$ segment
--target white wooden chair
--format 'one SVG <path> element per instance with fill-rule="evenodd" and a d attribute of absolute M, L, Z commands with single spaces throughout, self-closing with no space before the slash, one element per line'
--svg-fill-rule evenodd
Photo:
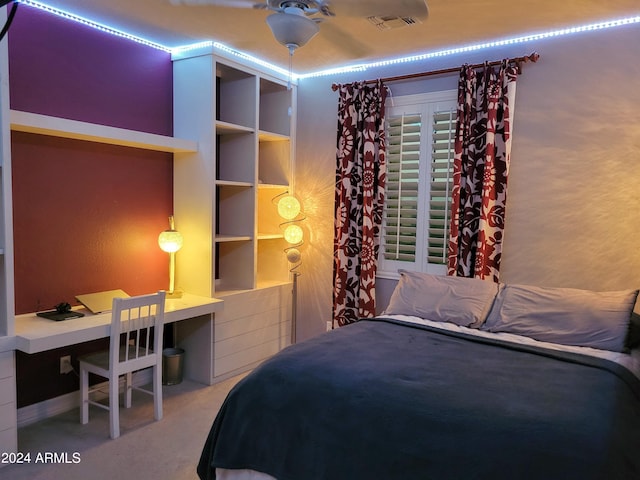
<path fill-rule="evenodd" d="M 81 399 L 80 418 L 82 425 L 89 421 L 89 404 L 95 405 L 109 411 L 110 421 L 110 437 L 115 438 L 120 436 L 119 419 L 119 377 L 124 375 L 124 406 L 128 409 L 131 405 L 131 393 L 133 388 L 154 396 L 154 418 L 159 421 L 162 417 L 162 347 L 164 315 L 165 292 L 161 291 L 157 293 L 126 298 L 115 298 L 113 302 L 110 341 L 110 350 L 87 355 L 80 358 L 80 385 Z M 89 372 L 108 379 L 109 385 L 108 405 L 90 400 L 90 393 L 97 389 L 89 389 Z M 132 386 L 132 372 L 151 367 L 153 374 L 152 391 Z M 125 338 L 121 346 L 121 336 Z"/>

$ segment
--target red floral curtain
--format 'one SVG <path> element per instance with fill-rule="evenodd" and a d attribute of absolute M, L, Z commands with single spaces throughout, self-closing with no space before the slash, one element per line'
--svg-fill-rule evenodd
<path fill-rule="evenodd" d="M 504 60 L 501 65 L 496 68 L 487 65 L 480 71 L 466 65 L 461 68 L 458 90 L 458 112 L 455 145 L 451 227 L 448 254 L 448 275 L 489 279 L 498 283 L 505 218 L 508 173 L 509 169 L 516 83 L 518 67 Z"/>
<path fill-rule="evenodd" d="M 375 314 L 375 281 L 386 177 L 384 108 L 387 90 L 380 80 L 375 85 L 357 83 L 339 86 L 336 184 L 335 195 L 333 315 L 333 324 L 341 326 Z"/>

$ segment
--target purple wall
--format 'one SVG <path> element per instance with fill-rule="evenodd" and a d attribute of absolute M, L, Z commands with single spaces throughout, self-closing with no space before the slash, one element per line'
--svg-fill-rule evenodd
<path fill-rule="evenodd" d="M 172 66 L 169 53 L 136 43 L 25 5 L 20 5 L 8 35 L 10 71 L 10 101 L 12 109 L 55 116 L 158 134 L 172 135 Z"/>

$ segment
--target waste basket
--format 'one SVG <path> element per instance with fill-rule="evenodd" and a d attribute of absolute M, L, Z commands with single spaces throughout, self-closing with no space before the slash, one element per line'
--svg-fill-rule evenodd
<path fill-rule="evenodd" d="M 174 385 L 182 382 L 183 372 L 183 360 L 185 351 L 180 348 L 165 348 L 163 351 L 163 372 L 162 370 L 163 385 Z"/>

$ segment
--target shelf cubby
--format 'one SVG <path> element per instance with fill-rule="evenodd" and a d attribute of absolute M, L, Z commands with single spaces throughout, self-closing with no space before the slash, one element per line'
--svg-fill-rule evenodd
<path fill-rule="evenodd" d="M 254 134 L 243 133 L 239 134 L 232 134 L 216 135 L 216 169 L 217 171 L 216 180 L 223 180 L 241 182 L 246 182 L 252 184 L 255 182 L 255 170 L 256 142 Z"/>
<path fill-rule="evenodd" d="M 287 242 L 282 238 L 273 237 L 275 238 L 266 238 L 259 241 L 257 251 L 257 281 L 258 285 L 270 284 L 276 282 L 288 281 L 289 277 L 289 265 L 286 258 L 286 252 L 285 250 L 288 246 Z"/>
<path fill-rule="evenodd" d="M 277 208 L 276 197 L 288 191 L 288 186 L 284 185 L 266 185 L 260 184 L 258 190 L 258 199 L 257 203 L 258 213 L 258 219 L 257 226 L 258 238 L 282 238 L 283 234 L 283 230 L 279 227 L 284 220 L 278 215 Z"/>
<path fill-rule="evenodd" d="M 216 235 L 239 236 L 253 238 L 255 230 L 254 226 L 255 222 L 255 193 L 253 187 L 249 186 L 221 185 L 216 185 Z"/>
<path fill-rule="evenodd" d="M 289 185 L 291 178 L 291 144 L 288 137 L 260 135 L 258 146 L 258 174 L 259 182 L 265 184 L 272 184 Z"/>
<path fill-rule="evenodd" d="M 287 136 L 291 135 L 291 118 L 293 106 L 292 103 L 293 97 L 290 90 L 284 85 L 262 78 L 260 80 L 259 103 L 259 129 L 266 132 L 270 132 Z"/>
<path fill-rule="evenodd" d="M 216 291 L 242 290 L 255 288 L 255 278 L 253 274 L 255 267 L 255 251 L 253 242 L 249 240 L 237 240 L 235 241 L 216 242 L 215 246 L 216 250 L 217 265 L 216 286 Z"/>
<path fill-rule="evenodd" d="M 257 77 L 251 73 L 239 69 L 222 63 L 216 63 L 216 119 L 233 124 L 249 127 L 255 127 L 256 123 L 256 104 L 255 100 L 257 89 Z"/>

